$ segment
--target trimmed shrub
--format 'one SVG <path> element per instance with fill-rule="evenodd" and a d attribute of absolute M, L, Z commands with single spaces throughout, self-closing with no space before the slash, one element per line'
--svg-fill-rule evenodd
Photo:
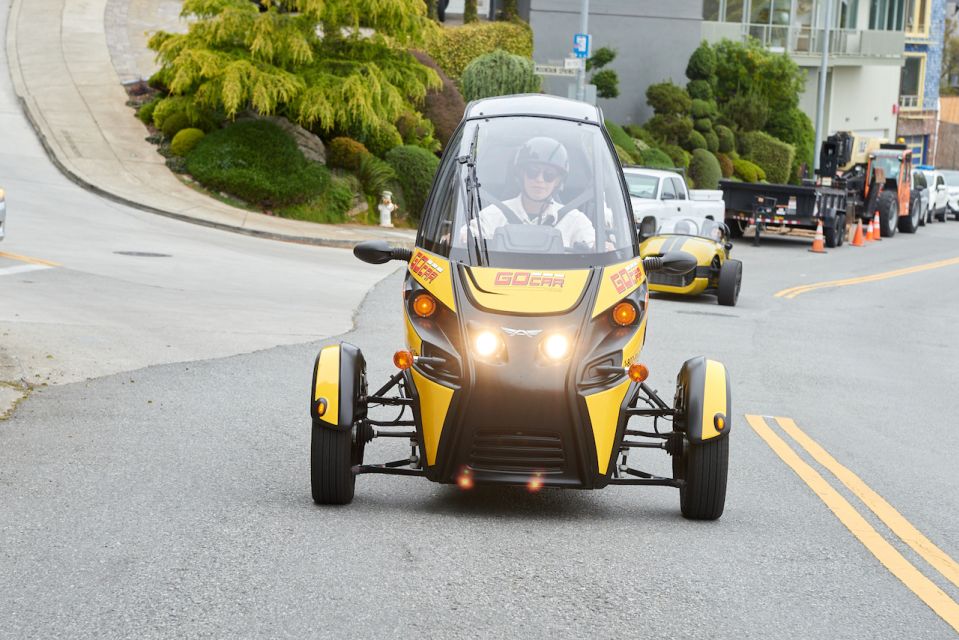
<path fill-rule="evenodd" d="M 747 160 L 741 159 L 733 159 L 733 176 L 745 182 L 755 183 L 765 179 L 765 174 L 759 166 Z"/>
<path fill-rule="evenodd" d="M 697 149 L 701 149 L 705 150 L 707 147 L 706 141 L 703 135 L 697 131 L 691 131 L 688 136 L 684 148 L 689 151 L 693 151 Z"/>
<path fill-rule="evenodd" d="M 713 115 L 714 107 L 709 101 L 701 99 L 692 99 L 690 112 L 693 118 L 698 119 L 705 118 L 709 118 Z"/>
<path fill-rule="evenodd" d="M 429 91 L 426 96 L 422 110 L 424 115 L 433 125 L 435 135 L 442 146 L 446 145 L 461 120 L 464 113 L 466 104 L 461 94 L 452 79 L 444 73 L 437 63 L 427 53 L 416 51 L 412 51 L 413 56 L 422 64 L 436 71 L 442 82 L 442 88 L 437 91 Z"/>
<path fill-rule="evenodd" d="M 185 157 L 205 135 L 203 131 L 197 128 L 186 128 L 181 130 L 174 136 L 170 145 L 170 151 L 174 156 Z"/>
<path fill-rule="evenodd" d="M 654 135 L 649 130 L 642 126 L 634 124 L 624 125 L 623 128 L 629 136 L 635 139 L 639 139 L 648 146 L 657 147 L 657 141 Z"/>
<path fill-rule="evenodd" d="M 726 153 L 735 152 L 735 136 L 732 130 L 727 127 L 722 125 L 719 125 L 714 128 L 719 140 L 719 152 Z"/>
<path fill-rule="evenodd" d="M 366 154 L 361 159 L 357 176 L 361 183 L 364 193 L 369 196 L 377 197 L 385 190 L 389 190 L 390 183 L 398 179 L 396 173 L 391 165 L 371 154 Z"/>
<path fill-rule="evenodd" d="M 686 70 L 686 76 L 691 80 L 709 80 L 715 75 L 717 66 L 717 57 L 715 52 L 709 44 L 704 41 L 690 56 Z"/>
<path fill-rule="evenodd" d="M 625 151 L 632 157 L 634 162 L 639 159 L 640 153 L 631 136 L 618 124 L 607 119 L 604 123 L 611 140 Z"/>
<path fill-rule="evenodd" d="M 190 126 L 199 128 L 208 133 L 217 129 L 222 118 L 213 112 L 197 106 L 192 99 L 181 96 L 174 96 L 159 99 L 153 108 L 152 114 L 154 126 L 166 134 L 166 120 L 176 114 L 183 114 L 187 119 L 187 125 L 179 128 Z M 171 138 L 176 132 L 167 135 Z"/>
<path fill-rule="evenodd" d="M 794 147 L 763 132 L 747 132 L 741 135 L 742 145 L 741 153 L 747 159 L 760 166 L 766 174 L 767 179 L 771 182 L 780 184 L 788 182 L 791 172 L 795 151 Z"/>
<path fill-rule="evenodd" d="M 191 126 L 191 122 L 185 113 L 177 112 L 170 115 L 164 119 L 161 129 L 164 135 L 169 138 L 173 138 L 178 132 Z"/>
<path fill-rule="evenodd" d="M 448 27 L 438 30 L 435 37 L 427 46 L 427 52 L 443 71 L 454 80 L 460 79 L 466 67 L 476 58 L 499 49 L 528 58 L 532 58 L 533 48 L 532 31 L 528 25 L 520 21 L 511 22 L 478 22 L 456 27 Z"/>
<path fill-rule="evenodd" d="M 799 184 L 803 162 L 807 164 L 807 168 L 811 168 L 814 162 L 815 131 L 812 123 L 808 116 L 797 106 L 790 109 L 771 113 L 765 127 L 766 132 L 786 143 L 793 145 L 796 151 L 791 171 L 791 181 Z"/>
<path fill-rule="evenodd" d="M 435 152 L 440 150 L 440 145 L 434 136 L 434 128 L 432 123 L 418 113 L 414 112 L 404 112 L 397 120 L 395 125 L 403 141 L 403 144 L 410 144 L 423 147 L 431 151 Z"/>
<path fill-rule="evenodd" d="M 684 115 L 689 112 L 691 105 L 691 99 L 684 89 L 670 82 L 664 82 L 648 86 L 646 93 L 647 101 L 656 114 L 667 115 L 679 114 Z"/>
<path fill-rule="evenodd" d="M 334 168 L 341 168 L 351 171 L 355 171 L 359 170 L 362 158 L 370 153 L 368 149 L 361 143 L 348 137 L 338 137 L 331 140 L 328 145 L 327 152 L 327 165 Z"/>
<path fill-rule="evenodd" d="M 376 156 L 383 157 L 391 149 L 400 146 L 404 143 L 403 139 L 396 127 L 390 123 L 382 122 L 378 127 L 365 136 L 363 142 L 368 151 Z"/>
<path fill-rule="evenodd" d="M 617 144 L 614 143 L 614 148 L 619 160 L 622 165 L 628 165 L 635 164 L 635 160 L 627 151 Z"/>
<path fill-rule="evenodd" d="M 736 129 L 743 132 L 762 130 L 769 116 L 769 110 L 768 105 L 762 97 L 754 94 L 745 94 L 732 97 L 723 107 L 723 115 L 726 121 L 734 125 Z"/>
<path fill-rule="evenodd" d="M 439 159 L 433 154 L 426 150 L 415 146 L 405 145 L 394 148 L 386 154 L 386 160 L 393 168 L 403 192 L 408 214 L 412 220 L 418 221 L 427 200 L 434 176 L 439 165 Z"/>
<path fill-rule="evenodd" d="M 306 203 L 295 205 L 281 209 L 277 212 L 283 217 L 320 223 L 339 223 L 347 220 L 346 212 L 352 208 L 354 200 L 354 192 L 349 179 L 332 175 L 330 183 L 322 194 Z"/>
<path fill-rule="evenodd" d="M 712 121 L 708 118 L 700 118 L 695 120 L 694 121 L 694 129 L 699 132 L 704 134 L 713 130 Z"/>
<path fill-rule="evenodd" d="M 704 133 L 703 135 L 706 142 L 706 148 L 712 153 L 717 153 L 719 149 L 719 142 L 717 134 L 711 130 Z"/>
<path fill-rule="evenodd" d="M 159 102 L 159 98 L 156 98 L 141 105 L 136 112 L 137 117 L 146 125 L 153 125 L 153 116 L 155 108 Z"/>
<path fill-rule="evenodd" d="M 708 80 L 692 80 L 687 83 L 687 91 L 692 99 L 699 99 L 708 101 L 712 100 L 714 96 L 712 88 Z"/>
<path fill-rule="evenodd" d="M 733 161 L 729 156 L 724 153 L 715 154 L 720 165 L 722 176 L 724 178 L 728 178 L 732 176 L 734 172 L 734 166 Z"/>
<path fill-rule="evenodd" d="M 684 144 L 693 129 L 693 122 L 689 117 L 672 115 L 657 114 L 645 123 L 645 128 L 653 135 L 655 140 L 662 144 Z"/>
<path fill-rule="evenodd" d="M 503 95 L 538 92 L 540 88 L 540 78 L 534 73 L 534 64 L 531 58 L 515 55 L 500 49 L 477 57 L 464 69 L 460 83 L 464 98 L 468 101 Z"/>
<path fill-rule="evenodd" d="M 251 203 L 258 203 L 270 206 L 279 206 L 307 201 L 323 193 L 330 183 L 330 172 L 322 165 L 307 161 L 292 138 L 276 125 L 267 121 L 256 120 L 239 122 L 203 137 L 187 157 L 187 169 L 202 185 L 216 191 L 224 191 Z"/>
<path fill-rule="evenodd" d="M 711 153 L 703 149 L 695 149 L 693 153 L 689 168 L 689 177 L 696 189 L 717 189 L 722 173 L 718 159 Z"/>
<path fill-rule="evenodd" d="M 674 167 L 678 167 L 685 168 L 689 166 L 690 158 L 690 154 L 677 145 L 662 145 L 661 150 L 668 155 L 672 162 Z"/>
<path fill-rule="evenodd" d="M 650 148 L 642 152 L 641 158 L 643 166 L 659 169 L 671 169 L 675 166 L 669 155 L 656 148 Z"/>

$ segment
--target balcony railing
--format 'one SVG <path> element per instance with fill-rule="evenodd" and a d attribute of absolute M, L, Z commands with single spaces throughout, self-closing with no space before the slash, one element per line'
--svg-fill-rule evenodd
<path fill-rule="evenodd" d="M 760 41 L 763 45 L 771 50 L 803 56 L 817 56 L 822 54 L 824 39 L 822 29 L 798 25 L 782 25 L 703 22 L 703 37 L 709 41 L 717 41 L 724 38 L 741 39 L 750 36 Z M 904 47 L 904 37 L 902 32 L 847 29 L 831 29 L 829 35 L 829 56 L 844 57 L 874 57 L 901 58 Z"/>

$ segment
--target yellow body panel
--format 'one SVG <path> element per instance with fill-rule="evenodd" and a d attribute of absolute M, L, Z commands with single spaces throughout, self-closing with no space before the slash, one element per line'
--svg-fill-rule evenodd
<path fill-rule="evenodd" d="M 418 282 L 438 300 L 455 313 L 455 301 L 453 293 L 453 277 L 449 261 L 418 248 L 413 251 L 408 269 L 413 278 Z"/>
<path fill-rule="evenodd" d="M 715 430 L 714 417 L 717 413 L 722 413 L 728 421 L 730 417 L 726 415 L 727 409 L 727 398 L 726 369 L 722 363 L 707 359 L 705 378 L 702 423 L 702 439 L 706 440 L 720 435 L 720 431 Z"/>
<path fill-rule="evenodd" d="M 641 258 L 633 258 L 627 261 L 603 268 L 597 299 L 593 310 L 592 317 L 596 317 L 642 285 L 645 279 Z"/>
<path fill-rule="evenodd" d="M 725 261 L 725 252 L 722 245 L 712 240 L 693 236 L 673 235 L 664 235 L 649 238 L 643 241 L 640 247 L 640 254 L 642 258 L 660 255 L 673 251 L 682 251 L 695 257 L 699 266 L 707 267 L 712 265 L 714 258 L 718 256 L 721 264 Z M 649 289 L 653 291 L 686 295 L 694 295 L 704 292 L 709 286 L 709 279 L 696 277 L 688 286 L 680 287 L 649 282 Z"/>
<path fill-rule="evenodd" d="M 481 306 L 494 311 L 507 311 L 515 313 L 562 313 L 571 309 L 580 298 L 590 274 L 589 270 L 574 270 L 552 271 L 472 267 L 470 271 L 471 278 L 466 278 L 471 295 Z"/>
<path fill-rule="evenodd" d="M 411 369 L 412 377 L 419 397 L 420 413 L 426 456 L 428 465 L 435 464 L 436 456 L 443 427 L 452 397 L 453 390 L 430 380 L 415 370 Z"/>
<path fill-rule="evenodd" d="M 414 356 L 421 355 L 422 340 L 416 331 L 412 323 L 408 314 L 404 312 L 404 316 L 406 325 L 406 343 L 407 347 Z"/>
<path fill-rule="evenodd" d="M 316 378 L 314 382 L 314 402 L 318 401 L 321 397 L 326 399 L 327 403 L 326 411 L 319 419 L 335 426 L 338 422 L 338 405 L 340 362 L 340 345 L 330 345 L 321 350 L 317 367 Z"/>
<path fill-rule="evenodd" d="M 627 379 L 615 387 L 585 397 L 595 441 L 599 474 L 606 474 L 611 455 L 620 416 L 620 409 L 630 385 L 631 380 Z"/>
<path fill-rule="evenodd" d="M 644 343 L 646 325 L 649 311 L 647 306 L 647 311 L 635 333 L 623 349 L 623 366 L 626 367 L 633 363 L 635 358 L 640 354 Z"/>

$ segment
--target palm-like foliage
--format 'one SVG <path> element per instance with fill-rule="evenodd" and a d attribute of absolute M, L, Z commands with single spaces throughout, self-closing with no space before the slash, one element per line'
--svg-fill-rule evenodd
<path fill-rule="evenodd" d="M 404 47 L 421 43 L 437 28 L 426 16 L 422 0 L 266 0 L 264 13 L 248 0 L 185 0 L 182 15 L 193 20 L 186 34 L 156 33 L 149 42 L 161 65 L 156 78 L 174 95 L 194 106 L 222 111 L 231 117 L 247 107 L 264 114 L 279 113 L 308 127 L 365 132 L 391 124 L 402 112 L 421 102 L 428 89 L 440 87 L 438 74 L 416 61 Z"/>

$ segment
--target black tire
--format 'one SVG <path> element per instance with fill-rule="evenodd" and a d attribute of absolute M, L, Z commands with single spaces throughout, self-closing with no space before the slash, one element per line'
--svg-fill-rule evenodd
<path fill-rule="evenodd" d="M 920 218 L 920 223 L 919 221 L 920 226 L 925 226 L 929 220 L 928 219 L 928 207 L 927 207 L 921 211 Z M 921 206 L 921 197 L 919 205 Z"/>
<path fill-rule="evenodd" d="M 734 219 L 730 219 L 727 226 L 728 226 L 730 230 L 730 237 L 733 239 L 739 239 L 743 237 L 745 230 L 747 225 L 741 221 Z"/>
<path fill-rule="evenodd" d="M 880 233 L 881 237 L 893 237 L 898 229 L 899 206 L 898 205 L 897 194 L 893 191 L 883 191 L 879 197 L 877 208 L 878 208 L 880 221 Z"/>
<path fill-rule="evenodd" d="M 845 217 L 836 215 L 833 219 L 832 224 L 824 223 L 824 243 L 827 248 L 834 248 L 842 245 L 845 231 Z"/>
<path fill-rule="evenodd" d="M 332 504 L 341 505 L 350 503 L 354 497 L 355 477 L 352 471 L 352 465 L 355 458 L 353 443 L 353 435 L 351 430 L 337 430 L 314 419 L 312 430 L 311 457 L 311 480 L 313 501 L 319 504 Z"/>
<path fill-rule="evenodd" d="M 717 295 L 718 303 L 725 306 L 735 306 L 737 302 L 741 287 L 742 271 L 742 264 L 740 260 L 729 259 L 725 261 L 720 270 Z"/>
<path fill-rule="evenodd" d="M 910 203 L 910 210 L 909 215 L 898 219 L 898 228 L 900 232 L 913 234 L 916 233 L 920 224 L 920 211 L 921 201 L 914 197 Z"/>
<path fill-rule="evenodd" d="M 837 247 L 841 247 L 844 243 L 845 238 L 846 234 L 846 214 L 841 214 L 843 215 L 838 216 L 837 227 L 837 232 L 838 234 L 836 244 Z"/>
<path fill-rule="evenodd" d="M 685 481 L 684 486 L 680 488 L 681 511 L 684 518 L 698 520 L 714 520 L 719 518 L 724 510 L 728 470 L 729 436 L 716 440 L 708 441 L 698 444 L 686 443 L 684 456 L 673 456 L 673 467 L 674 477 Z"/>
<path fill-rule="evenodd" d="M 946 222 L 948 213 L 948 206 L 939 213 L 935 213 L 935 218 L 940 222 Z"/>

